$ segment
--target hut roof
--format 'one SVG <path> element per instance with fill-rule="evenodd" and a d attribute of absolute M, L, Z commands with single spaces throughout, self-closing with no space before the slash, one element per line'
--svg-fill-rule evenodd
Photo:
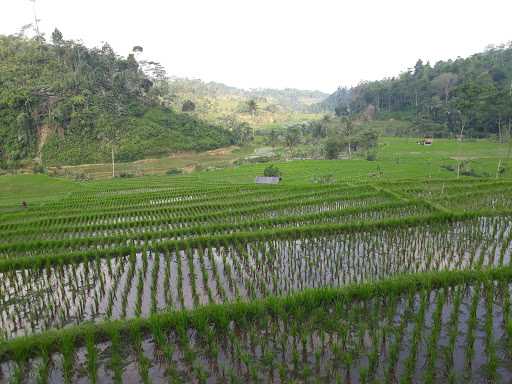
<path fill-rule="evenodd" d="M 281 178 L 279 177 L 273 177 L 257 176 L 255 180 L 256 184 L 277 184 L 280 182 Z"/>

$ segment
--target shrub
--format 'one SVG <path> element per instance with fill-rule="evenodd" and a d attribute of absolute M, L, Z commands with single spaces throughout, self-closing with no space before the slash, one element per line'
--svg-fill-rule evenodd
<path fill-rule="evenodd" d="M 440 166 L 442 167 L 441 168 L 446 170 L 452 172 L 456 171 L 456 168 L 452 165 L 448 164 L 444 164 Z"/>
<path fill-rule="evenodd" d="M 264 169 L 264 176 L 269 177 L 277 177 L 281 176 L 281 172 L 276 166 L 272 165 L 270 165 Z"/>
<path fill-rule="evenodd" d="M 33 173 L 38 174 L 40 174 L 47 173 L 47 172 L 46 168 L 42 165 L 40 164 L 38 164 L 34 166 L 32 170 L 33 170 Z"/>
<path fill-rule="evenodd" d="M 325 155 L 326 159 L 337 159 L 339 155 L 340 151 L 340 147 L 339 143 L 335 140 L 334 139 L 330 139 L 325 143 L 324 147 Z"/>
<path fill-rule="evenodd" d="M 72 178 L 76 181 L 87 181 L 91 180 L 91 178 L 88 174 L 81 172 L 77 172 L 79 173 L 72 173 Z"/>
<path fill-rule="evenodd" d="M 168 175 L 179 175 L 183 173 L 184 172 L 180 169 L 176 168 L 172 168 L 166 171 L 167 176 Z"/>
<path fill-rule="evenodd" d="M 190 100 L 187 100 L 183 103 L 182 108 L 182 112 L 191 112 L 195 111 L 196 106 L 195 103 Z"/>

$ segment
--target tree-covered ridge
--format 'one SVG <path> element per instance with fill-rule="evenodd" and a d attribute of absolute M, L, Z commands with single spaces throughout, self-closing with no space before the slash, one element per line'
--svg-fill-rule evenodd
<path fill-rule="evenodd" d="M 199 79 L 193 79 L 179 78 L 175 77 L 170 80 L 170 95 L 176 97 L 188 93 L 208 98 L 231 97 L 245 99 L 262 99 L 266 103 L 275 105 L 284 109 L 300 112 L 304 112 L 308 111 L 308 106 L 319 102 L 327 97 L 327 94 L 314 90 L 303 90 L 290 88 L 282 89 L 259 88 L 249 89 L 243 89 L 230 86 L 217 82 L 205 82 Z"/>
<path fill-rule="evenodd" d="M 190 112 L 202 119 L 228 127 L 235 132 L 244 131 L 248 124 L 251 128 L 267 128 L 291 122 L 298 122 L 320 118 L 311 108 L 325 98 L 328 95 L 318 91 L 313 91 L 293 89 L 244 89 L 233 87 L 217 82 L 205 82 L 199 79 L 175 78 L 168 81 L 166 91 L 162 98 L 165 103 L 175 109 Z"/>
<path fill-rule="evenodd" d="M 230 144 L 232 137 L 229 132 L 190 116 L 176 113 L 160 104 L 162 89 L 159 85 L 165 78 L 165 73 L 157 63 L 146 62 L 143 70 L 134 55 L 143 48 L 137 47 L 126 58 L 118 56 L 107 43 L 100 48 L 88 48 L 78 41 L 64 40 L 60 32 L 56 29 L 49 43 L 43 37 L 29 38 L 22 36 L 0 36 L 0 164 L 6 165 L 15 164 L 21 160 L 39 157 L 48 164 L 95 162 L 109 160 L 111 147 L 115 144 L 116 150 L 121 160 L 135 159 L 185 149 L 209 149 Z"/>
<path fill-rule="evenodd" d="M 435 122 L 428 125 L 431 134 L 448 135 L 461 134 L 475 136 L 483 136 L 496 135 L 501 139 L 509 135 L 512 123 L 512 43 L 507 45 L 491 46 L 484 51 L 465 58 L 438 62 L 433 66 L 418 60 L 414 67 L 403 72 L 399 76 L 378 81 L 363 82 L 350 90 L 350 101 L 344 102 L 341 108 L 350 107 L 350 111 L 374 114 L 378 117 L 404 118 L 421 122 Z M 336 94 L 329 98 L 335 99 Z"/>

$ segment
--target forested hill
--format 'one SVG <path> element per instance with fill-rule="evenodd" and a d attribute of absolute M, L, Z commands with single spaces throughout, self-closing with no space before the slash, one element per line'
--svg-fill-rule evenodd
<path fill-rule="evenodd" d="M 182 97 L 186 95 L 211 99 L 228 98 L 236 98 L 241 100 L 258 99 L 267 104 L 272 104 L 276 107 L 282 108 L 290 111 L 303 112 L 307 112 L 310 106 L 319 102 L 326 98 L 329 95 L 315 90 L 303 90 L 290 88 L 284 89 L 257 88 L 251 89 L 243 89 L 226 85 L 222 83 L 214 82 L 205 82 L 199 79 L 176 78 L 172 78 L 170 82 L 170 96 Z"/>
<path fill-rule="evenodd" d="M 462 133 L 475 137 L 496 135 L 502 139 L 509 135 L 512 123 L 512 44 L 488 47 L 485 51 L 466 58 L 438 62 L 433 66 L 420 60 L 410 69 L 393 78 L 362 83 L 350 90 L 350 98 L 339 105 L 339 110 L 344 110 L 349 106 L 352 112 L 364 112 L 384 118 L 396 118 L 407 119 L 418 123 L 431 122 L 428 126 L 434 135 L 453 135 Z M 333 94 L 330 99 L 335 99 Z"/>
<path fill-rule="evenodd" d="M 204 150 L 229 145 L 232 141 L 232 133 L 190 115 L 175 112 L 161 105 L 161 96 L 164 91 L 165 73 L 162 67 L 153 62 L 138 62 L 135 57 L 143 48 L 135 47 L 134 52 L 125 57 L 120 57 L 106 44 L 99 48 L 88 48 L 79 42 L 64 39 L 59 31 L 55 29 L 50 42 L 41 37 L 29 38 L 22 36 L 0 36 L 0 166 L 14 166 L 22 160 L 41 158 L 45 164 L 72 164 L 98 162 L 108 160 L 113 143 L 119 160 L 130 160 L 188 149 Z"/>
<path fill-rule="evenodd" d="M 333 112 L 339 106 L 346 106 L 350 104 L 351 98 L 351 89 L 344 87 L 339 87 L 336 91 L 318 103 L 311 105 L 309 109 L 312 111 L 322 112 L 329 111 Z"/>
<path fill-rule="evenodd" d="M 177 110 L 191 110 L 198 117 L 230 127 L 236 132 L 240 126 L 250 125 L 255 128 L 264 128 L 281 124 L 321 118 L 310 109 L 329 95 L 318 91 L 291 89 L 270 89 L 266 88 L 250 89 L 242 89 L 215 82 L 205 82 L 199 79 L 171 78 L 168 84 L 167 94 L 163 99 L 167 104 L 172 106 Z"/>

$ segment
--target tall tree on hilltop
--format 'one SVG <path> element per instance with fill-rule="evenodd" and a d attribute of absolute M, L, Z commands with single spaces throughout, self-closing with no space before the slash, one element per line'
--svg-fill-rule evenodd
<path fill-rule="evenodd" d="M 433 84 L 441 93 L 444 99 L 445 106 L 447 103 L 448 105 L 448 101 L 450 93 L 456 84 L 458 79 L 457 75 L 453 73 L 447 72 L 448 73 L 443 73 L 438 76 L 433 80 Z"/>
<path fill-rule="evenodd" d="M 258 106 L 255 100 L 253 99 L 251 99 L 247 101 L 247 104 L 248 110 L 251 114 L 253 119 L 254 119 L 255 114 L 258 108 Z"/>
<path fill-rule="evenodd" d="M 344 125 L 343 129 L 343 133 L 348 144 L 348 153 L 349 159 L 351 159 L 352 151 L 351 152 L 352 142 L 352 138 L 354 131 L 354 127 L 351 116 L 346 116 L 342 118 L 342 121 Z"/>

